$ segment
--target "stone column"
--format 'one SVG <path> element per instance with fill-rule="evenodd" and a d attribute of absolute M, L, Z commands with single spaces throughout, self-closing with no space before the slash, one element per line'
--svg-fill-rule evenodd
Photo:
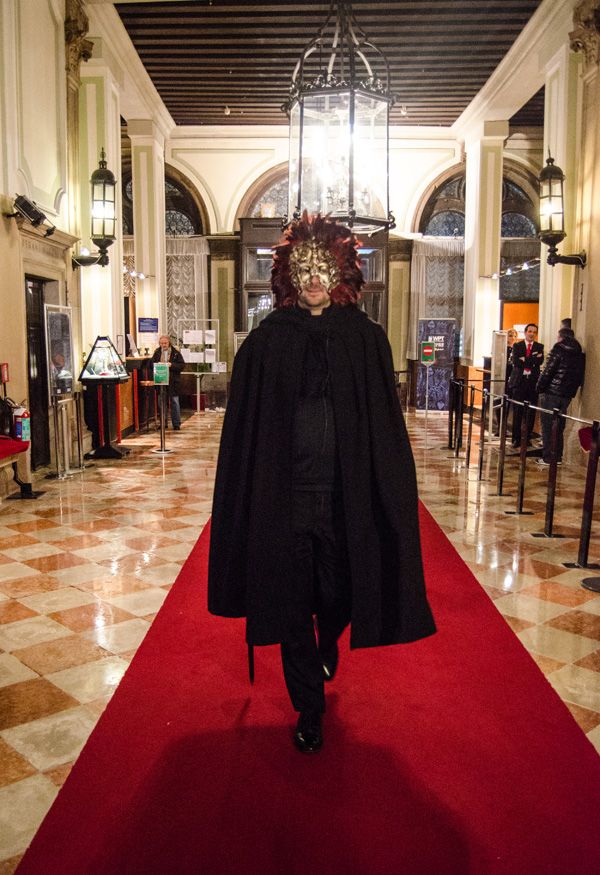
<path fill-rule="evenodd" d="M 563 254 L 579 252 L 579 244 L 576 217 L 576 208 L 580 117 L 580 59 L 565 44 L 547 65 L 545 79 L 544 135 L 544 163 L 550 153 L 565 175 L 564 194 L 566 238 L 559 248 L 559 252 Z M 561 319 L 572 315 L 576 281 L 579 270 L 576 266 L 562 265 L 548 266 L 546 262 L 547 247 L 542 243 L 541 254 L 539 316 L 539 336 L 549 350 L 555 341 Z"/>
<path fill-rule="evenodd" d="M 105 149 L 107 165 L 117 178 L 116 195 L 117 222 L 116 227 L 117 239 L 108 251 L 109 265 L 105 267 L 95 266 L 80 268 L 83 348 L 87 351 L 98 335 L 108 335 L 115 344 L 117 335 L 124 332 L 122 281 L 122 251 L 120 177 L 121 160 L 120 99 L 119 66 L 101 38 L 93 38 L 93 56 L 82 72 L 79 94 L 79 156 L 81 245 L 89 248 L 92 253 L 96 251 L 91 241 L 91 190 L 89 182 L 92 173 L 98 166 L 101 149 Z"/>
<path fill-rule="evenodd" d="M 67 148 L 68 202 L 68 229 L 71 234 L 80 237 L 81 229 L 79 209 L 80 203 L 79 103 L 79 93 L 81 82 L 80 70 L 82 61 L 86 62 L 92 57 L 93 43 L 86 38 L 89 27 L 88 19 L 83 8 L 82 0 L 66 0 L 65 9 L 65 50 L 66 72 Z M 81 361 L 82 344 L 81 333 L 81 300 L 80 275 L 78 271 L 68 271 L 68 303 L 73 309 L 72 329 L 73 335 L 73 351 L 77 364 Z"/>
<path fill-rule="evenodd" d="M 463 310 L 463 365 L 482 365 L 483 356 L 491 355 L 492 332 L 499 327 L 500 304 L 499 299 L 499 280 L 490 277 L 500 269 L 503 156 L 504 141 L 508 135 L 508 123 L 504 121 L 486 121 L 466 141 L 465 249 L 464 289 Z"/>
<path fill-rule="evenodd" d="M 166 308 L 165 204 L 164 138 L 153 120 L 148 119 L 128 120 L 127 130 L 131 143 L 135 271 L 145 273 L 146 279 L 136 281 L 136 317 L 158 317 L 160 334 L 167 331 Z"/>
<path fill-rule="evenodd" d="M 582 392 L 576 396 L 570 411 L 585 418 L 597 418 L 600 411 L 600 283 L 600 6 L 599 0 L 583 0 L 574 11 L 574 31 L 570 34 L 572 50 L 578 52 L 582 65 L 582 94 L 581 141 L 577 156 L 579 175 L 577 218 L 579 236 L 571 240 L 567 238 L 560 250 L 566 252 L 586 250 L 588 261 L 585 269 L 576 271 L 577 278 L 574 292 L 573 327 L 586 353 L 586 367 L 585 382 Z M 555 270 L 569 270 L 569 268 L 556 266 Z M 576 407 L 580 402 L 580 412 Z"/>

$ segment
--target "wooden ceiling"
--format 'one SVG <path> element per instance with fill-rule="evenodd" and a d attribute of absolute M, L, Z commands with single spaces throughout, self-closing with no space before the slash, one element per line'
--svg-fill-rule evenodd
<path fill-rule="evenodd" d="M 281 107 L 286 100 L 294 67 L 307 43 L 324 23 L 330 3 L 289 0 L 267 3 L 256 0 L 198 0 L 194 2 L 162 2 L 120 3 L 115 6 L 147 71 L 177 125 L 288 124 Z M 351 4 L 358 24 L 390 61 L 391 89 L 398 97 L 390 122 L 401 125 L 452 125 L 496 68 L 542 0 L 399 0 L 392 2 L 365 0 Z M 538 95 L 518 117 L 521 124 L 543 124 L 543 95 Z"/>

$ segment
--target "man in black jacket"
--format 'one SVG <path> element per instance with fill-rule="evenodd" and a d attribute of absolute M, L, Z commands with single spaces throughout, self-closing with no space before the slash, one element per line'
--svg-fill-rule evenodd
<path fill-rule="evenodd" d="M 510 396 L 515 400 L 522 402 L 526 401 L 535 405 L 537 398 L 536 386 L 544 356 L 544 346 L 536 341 L 538 326 L 534 323 L 528 323 L 525 328 L 525 339 L 514 343 L 512 350 L 512 370 L 509 381 Z M 515 449 L 520 446 L 523 411 L 522 405 L 513 405 L 512 434 L 512 445 Z M 535 411 L 529 411 L 527 423 L 527 439 L 529 443 L 535 417 Z"/>
<path fill-rule="evenodd" d="M 349 229 L 328 218 L 305 216 L 288 227 L 283 242 L 275 248 L 272 281 L 276 309 L 246 338 L 235 359 L 215 483 L 209 565 L 209 610 L 219 616 L 246 617 L 246 638 L 250 645 L 280 644 L 285 682 L 295 711 L 300 712 L 293 741 L 301 752 L 316 752 L 322 745 L 321 717 L 325 709 L 324 681 L 333 679 L 338 662 L 338 636 L 351 623 L 351 648 L 410 642 L 434 633 L 435 627 L 425 593 L 419 535 L 416 480 L 412 454 L 395 388 L 391 351 L 383 329 L 357 308 L 358 293 L 363 283 L 356 238 Z"/>
<path fill-rule="evenodd" d="M 174 430 L 180 430 L 181 422 L 180 404 L 179 400 L 180 380 L 180 374 L 184 367 L 185 363 L 180 351 L 171 345 L 169 336 L 164 335 L 159 338 L 159 347 L 153 352 L 152 362 L 163 362 L 167 364 L 169 368 L 169 394 L 171 410 L 171 419 Z"/>
<path fill-rule="evenodd" d="M 582 349 L 570 328 L 561 328 L 558 333 L 557 343 L 553 346 L 537 384 L 537 390 L 540 394 L 540 405 L 547 410 L 558 410 L 562 413 L 566 413 L 571 400 L 575 395 L 579 387 L 583 384 L 585 361 Z M 551 442 L 552 414 L 542 414 L 542 431 L 543 453 L 542 458 L 537 461 L 540 466 L 549 466 L 551 459 Z M 558 421 L 557 461 L 561 463 L 563 452 L 563 440 L 566 421 L 561 415 Z"/>

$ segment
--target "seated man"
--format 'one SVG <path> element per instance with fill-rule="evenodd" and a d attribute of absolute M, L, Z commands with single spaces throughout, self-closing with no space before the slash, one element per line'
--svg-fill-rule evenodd
<path fill-rule="evenodd" d="M 152 358 L 152 362 L 162 362 L 167 364 L 169 368 L 169 395 L 171 407 L 171 417 L 174 430 L 180 430 L 181 420 L 179 397 L 180 375 L 184 367 L 185 363 L 180 351 L 171 345 L 170 338 L 166 335 L 162 335 L 159 340 L 159 346 L 154 352 Z"/>

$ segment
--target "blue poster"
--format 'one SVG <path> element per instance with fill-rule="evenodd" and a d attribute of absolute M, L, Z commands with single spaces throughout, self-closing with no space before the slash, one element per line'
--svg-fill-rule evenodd
<path fill-rule="evenodd" d="M 428 387 L 428 398 L 427 409 L 434 412 L 445 411 L 449 410 L 449 383 L 453 375 L 454 363 L 454 349 L 455 319 L 421 319 L 418 326 L 418 342 L 428 341 L 435 346 L 435 363 L 427 367 L 419 362 L 417 372 L 416 410 L 426 410 L 426 390 Z M 427 370 L 429 370 L 429 378 L 427 387 Z"/>
<path fill-rule="evenodd" d="M 138 320 L 138 333 L 158 334 L 158 317 L 139 317 Z"/>

